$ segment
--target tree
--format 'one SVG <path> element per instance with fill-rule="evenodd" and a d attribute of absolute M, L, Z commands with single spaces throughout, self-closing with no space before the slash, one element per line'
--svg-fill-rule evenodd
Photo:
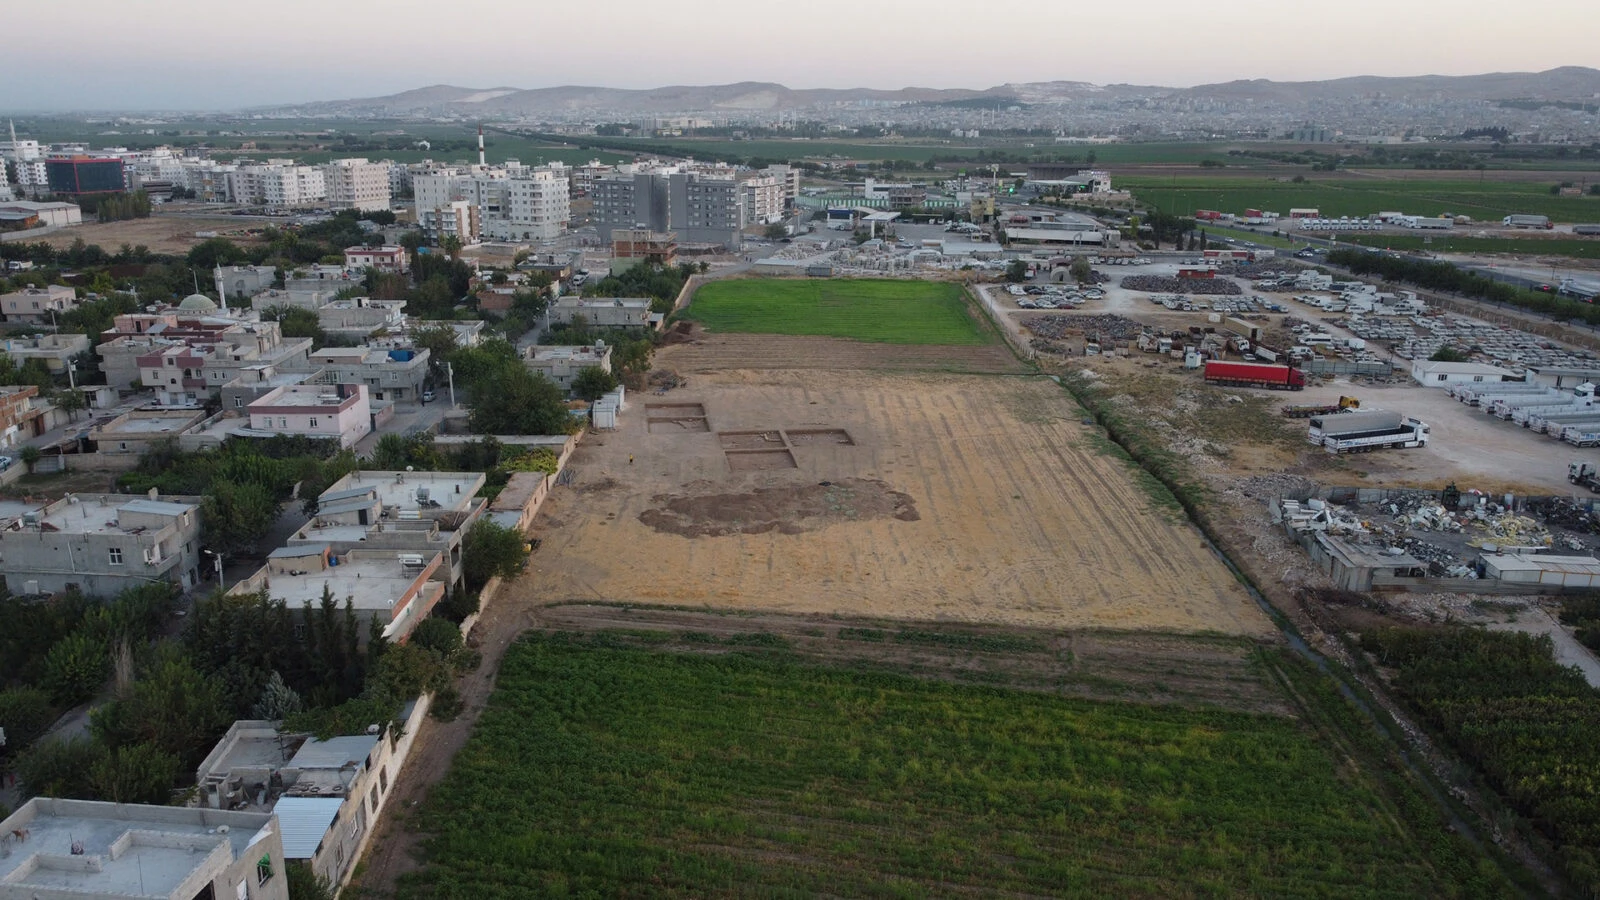
<path fill-rule="evenodd" d="M 44 663 L 43 685 L 51 694 L 55 702 L 63 706 L 74 706 L 92 697 L 106 680 L 111 665 L 107 648 L 81 628 L 57 642 L 46 655 Z"/>
<path fill-rule="evenodd" d="M 314 347 L 319 348 L 327 342 L 327 335 L 320 324 L 320 320 L 316 311 L 297 307 L 277 306 L 262 310 L 261 317 L 264 321 L 275 321 L 279 323 L 282 335 L 287 338 L 313 338 Z"/>
<path fill-rule="evenodd" d="M 14 687 L 0 691 L 0 720 L 6 732 L 7 744 L 0 747 L 0 755 L 16 755 L 22 752 L 47 730 L 56 718 L 56 712 L 51 703 L 49 694 L 37 688 L 29 687 Z"/>
<path fill-rule="evenodd" d="M 444 618 L 432 617 L 418 623 L 409 638 L 410 643 L 432 650 L 442 658 L 448 660 L 464 646 L 459 625 Z"/>
<path fill-rule="evenodd" d="M 28 474 L 33 474 L 36 466 L 42 457 L 42 452 L 37 446 L 31 445 L 26 445 L 19 452 L 19 457 L 26 467 Z"/>
<path fill-rule="evenodd" d="M 257 719 L 277 721 L 304 710 L 304 704 L 300 695 L 287 685 L 279 673 L 275 669 L 252 709 L 252 717 Z"/>
<path fill-rule="evenodd" d="M 1446 345 L 1442 347 L 1429 357 L 1429 361 L 1450 362 L 1468 362 L 1470 357 L 1465 353 L 1454 347 Z"/>
<path fill-rule="evenodd" d="M 452 235 L 446 235 L 440 241 L 439 245 L 441 250 L 452 260 L 458 259 L 462 249 L 462 242 L 459 237 Z"/>
<path fill-rule="evenodd" d="M 285 873 L 288 895 L 295 900 L 333 900 L 334 893 L 328 880 L 317 874 L 308 861 L 298 860 L 288 860 L 285 864 Z"/>
<path fill-rule="evenodd" d="M 178 757 L 151 743 L 138 743 L 114 748 L 98 747 L 88 771 L 87 786 L 94 799 L 114 802 L 164 805 L 169 801 L 181 767 Z"/>
<path fill-rule="evenodd" d="M 87 402 L 82 392 L 75 389 L 70 389 L 59 393 L 55 400 L 56 405 L 61 409 L 69 414 L 69 421 L 75 421 L 76 414 L 87 407 Z"/>
<path fill-rule="evenodd" d="M 68 739 L 54 738 L 38 742 L 18 759 L 16 770 L 26 796 L 45 796 L 80 799 L 92 799 L 94 795 L 90 783 L 90 771 L 100 751 L 92 741 L 82 736 Z"/>
<path fill-rule="evenodd" d="M 232 719 L 219 682 L 204 675 L 175 644 L 164 645 L 154 660 L 141 671 L 130 688 L 113 702 L 94 711 L 91 717 L 91 732 L 106 746 L 118 748 L 145 742 L 187 764 L 198 763 Z"/>
<path fill-rule="evenodd" d="M 1024 260 L 1019 259 L 1011 261 L 1007 267 L 1005 274 L 1005 279 L 1009 282 L 1022 282 L 1028 279 L 1027 264 Z"/>
<path fill-rule="evenodd" d="M 767 226 L 764 232 L 764 236 L 769 240 L 778 240 L 788 235 L 787 230 L 783 224 L 775 223 Z"/>
<path fill-rule="evenodd" d="M 510 578 L 518 573 L 526 558 L 525 542 L 521 534 L 514 529 L 505 527 L 481 517 L 471 528 L 463 540 L 463 572 L 469 591 L 477 592 L 493 577 Z"/>
<path fill-rule="evenodd" d="M 479 381 L 472 389 L 468 420 L 471 430 L 480 434 L 570 434 L 577 426 L 567 410 L 563 391 L 555 382 L 540 374 L 533 373 L 519 363 L 501 365 L 495 377 Z"/>
<path fill-rule="evenodd" d="M 426 350 L 430 353 L 429 360 L 430 375 L 436 382 L 444 377 L 445 365 L 459 346 L 459 340 L 456 330 L 447 324 L 422 326 L 413 330 L 411 337 L 413 345 L 417 350 Z"/>
<path fill-rule="evenodd" d="M 619 382 L 615 375 L 597 366 L 588 366 L 580 370 L 573 380 L 572 391 L 577 398 L 592 402 L 597 400 L 617 387 Z"/>
<path fill-rule="evenodd" d="M 1086 284 L 1090 282 L 1092 278 L 1092 269 L 1087 259 L 1083 257 L 1079 257 L 1074 259 L 1069 268 L 1069 273 L 1078 284 Z"/>
<path fill-rule="evenodd" d="M 227 555 L 233 555 L 252 548 L 274 525 L 280 510 L 280 502 L 269 488 L 257 483 L 236 483 L 219 478 L 213 482 L 209 490 L 202 498 L 200 506 L 210 548 Z"/>

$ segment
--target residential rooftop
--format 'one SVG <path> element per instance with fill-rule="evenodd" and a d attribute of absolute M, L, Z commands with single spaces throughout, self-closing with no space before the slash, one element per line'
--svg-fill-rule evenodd
<path fill-rule="evenodd" d="M 386 511 L 423 510 L 463 511 L 470 508 L 477 492 L 484 484 L 485 474 L 476 472 L 434 472 L 361 471 L 352 473 L 329 487 L 319 498 L 320 512 L 329 513 L 333 505 L 346 500 L 356 500 L 374 493 Z"/>
<path fill-rule="evenodd" d="M 131 500 L 125 495 L 77 495 L 25 512 L 7 526 L 10 531 L 26 531 L 57 532 L 76 534 L 142 534 L 151 530 L 151 525 L 139 523 L 142 516 L 175 518 L 198 512 L 198 506 L 191 503 L 144 499 Z"/>
<path fill-rule="evenodd" d="M 119 896 L 141 898 L 169 898 L 182 887 L 193 893 L 192 879 L 210 881 L 220 870 L 238 860 L 259 841 L 271 835 L 273 820 L 271 814 L 42 798 L 35 798 L 3 822 L 8 851 L 0 854 L 0 897 Z"/>

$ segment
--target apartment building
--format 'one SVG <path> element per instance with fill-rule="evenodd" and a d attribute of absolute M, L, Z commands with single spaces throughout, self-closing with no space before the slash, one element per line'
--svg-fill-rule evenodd
<path fill-rule="evenodd" d="M 747 224 L 755 225 L 766 225 L 780 222 L 784 219 L 785 207 L 785 186 L 778 178 L 769 174 L 747 176 L 739 181 L 739 187 L 742 192 Z"/>
<path fill-rule="evenodd" d="M 570 169 L 562 164 L 529 168 L 512 160 L 502 167 L 475 166 L 415 176 L 415 201 L 418 220 L 431 240 L 438 241 L 453 233 L 460 239 L 463 214 L 455 204 L 466 203 L 471 211 L 467 215 L 474 239 L 463 243 L 474 243 L 480 239 L 507 241 L 552 240 L 564 232 L 570 218 Z"/>
<path fill-rule="evenodd" d="M 20 188 L 25 196 L 34 196 L 47 192 L 48 179 L 44 161 L 44 154 L 38 140 L 16 140 L 13 134 L 13 140 L 0 142 L 0 158 L 11 165 Z"/>
<path fill-rule="evenodd" d="M 659 232 L 674 231 L 681 243 L 719 244 L 740 247 L 746 222 L 745 199 L 733 170 L 725 167 L 693 167 L 639 165 L 619 167 L 616 172 L 595 178 L 592 185 L 592 215 L 601 241 L 611 242 L 614 229 L 645 229 Z"/>
<path fill-rule="evenodd" d="M 34 797 L 0 823 L 9 843 L 0 858 L 0 897 L 93 900 L 136 897 L 158 900 L 232 900 L 289 900 L 282 825 L 273 813 Z"/>
<path fill-rule="evenodd" d="M 389 163 L 371 162 L 363 158 L 332 160 L 322 168 L 326 198 L 330 209 L 352 209 L 362 211 L 389 210 L 391 197 Z"/>
<path fill-rule="evenodd" d="M 761 170 L 762 174 L 770 176 L 777 180 L 783 191 L 785 202 L 791 205 L 798 200 L 800 194 L 801 172 L 799 168 L 782 164 L 772 164 Z"/>
<path fill-rule="evenodd" d="M 130 388 L 135 381 L 169 394 L 174 406 L 202 403 L 211 393 L 237 378 L 243 369 L 257 364 L 304 369 L 313 342 L 311 338 L 283 338 L 277 322 L 222 321 L 204 330 L 181 328 L 190 323 L 180 319 L 180 327 L 169 331 L 161 327 L 145 333 L 117 335 L 95 347 L 108 384 L 119 389 Z"/>
<path fill-rule="evenodd" d="M 34 404 L 39 388 L 34 385 L 0 387 L 0 449 L 12 448 L 29 439 L 44 433 L 47 429 L 43 420 L 46 410 Z"/>
<path fill-rule="evenodd" d="M 619 269 L 618 261 L 637 260 L 670 266 L 675 262 L 677 250 L 676 233 L 660 233 L 647 230 L 618 228 L 612 230 L 613 272 Z"/>
<path fill-rule="evenodd" d="M 96 452 L 108 456 L 119 454 L 137 456 L 149 451 L 155 445 L 173 440 L 199 424 L 206 418 L 205 410 L 196 405 L 191 404 L 183 408 L 136 409 L 105 421 L 97 420 L 88 431 L 87 437 Z"/>
<path fill-rule="evenodd" d="M 409 271 L 409 255 L 405 248 L 395 245 L 385 245 L 377 247 L 347 247 L 344 252 L 346 270 L 360 271 L 371 268 L 383 273 L 405 273 Z"/>
<path fill-rule="evenodd" d="M 440 554 L 429 557 L 381 550 L 351 550 L 341 554 L 320 543 L 283 546 L 270 554 L 264 567 L 231 588 L 230 594 L 251 594 L 265 588 L 272 599 L 284 602 L 291 610 L 319 604 L 326 588 L 342 607 L 348 599 L 359 619 L 376 621 L 384 638 L 392 642 L 402 642 L 444 596 L 446 584 L 435 576 L 444 563 Z M 357 629 L 363 643 L 367 639 L 368 629 L 365 622 Z"/>
<path fill-rule="evenodd" d="M 598 327 L 645 328 L 654 327 L 663 317 L 650 311 L 650 300 L 635 298 L 600 298 L 588 299 L 565 295 L 551 305 L 548 312 L 551 322 L 557 324 L 571 324 L 575 316 L 581 315 L 588 324 Z"/>
<path fill-rule="evenodd" d="M 158 581 L 171 582 L 186 590 L 198 584 L 200 519 L 198 506 L 188 499 L 132 498 L 116 494 L 77 494 L 24 513 L 0 525 L 0 545 L 6 588 L 15 594 L 56 593 L 73 587 L 90 596 L 113 597 L 127 588 Z"/>
<path fill-rule="evenodd" d="M 350 448 L 372 431 L 372 415 L 369 391 L 364 384 L 330 383 L 303 383 L 283 386 L 269 392 L 246 406 L 251 431 L 263 435 L 295 435 L 337 441 L 341 448 Z M 322 379 L 329 380 L 328 374 L 323 372 Z"/>
<path fill-rule="evenodd" d="M 434 577 L 455 589 L 463 587 L 462 542 L 466 533 L 486 508 L 487 500 L 476 495 L 487 479 L 483 473 L 368 471 L 349 474 L 320 494 L 314 517 L 288 540 L 288 545 L 324 545 L 337 554 L 356 549 L 393 552 L 427 558 L 437 555 L 444 561 Z"/>
<path fill-rule="evenodd" d="M 60 285 L 50 285 L 43 288 L 28 287 L 21 290 L 0 295 L 0 312 L 7 322 L 23 322 L 35 324 L 49 324 L 55 321 L 55 316 L 78 307 L 79 303 L 73 288 Z"/>
<path fill-rule="evenodd" d="M 326 377 L 344 384 L 358 384 L 366 387 L 374 399 L 396 402 L 417 402 L 420 398 L 428 372 L 429 350 L 398 346 L 392 347 L 365 346 L 353 348 L 326 347 L 309 355 L 307 365 L 322 369 Z"/>
<path fill-rule="evenodd" d="M 10 358 L 16 366 L 20 367 L 33 360 L 39 360 L 53 376 L 66 374 L 70 363 L 75 356 L 89 351 L 91 345 L 88 336 L 79 334 L 38 334 L 33 336 L 0 339 L 0 351 Z"/>
<path fill-rule="evenodd" d="M 612 348 L 602 343 L 597 345 L 563 346 L 530 346 L 524 350 L 523 361 L 530 371 L 544 376 L 555 382 L 565 391 L 570 392 L 578 374 L 588 368 L 598 368 L 608 373 L 612 371 Z"/>
<path fill-rule="evenodd" d="M 230 193 L 235 203 L 263 205 L 272 208 L 300 208 L 327 200 L 327 192 L 324 171 L 321 167 L 300 165 L 291 160 L 271 160 L 266 164 L 241 166 L 230 174 Z"/>

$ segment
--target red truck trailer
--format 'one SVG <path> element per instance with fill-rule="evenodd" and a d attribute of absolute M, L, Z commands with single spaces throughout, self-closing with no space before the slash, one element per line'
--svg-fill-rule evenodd
<path fill-rule="evenodd" d="M 1305 377 L 1299 369 L 1287 366 L 1256 363 L 1230 362 L 1213 360 L 1205 362 L 1204 377 L 1207 382 L 1217 384 L 1290 390 L 1302 390 L 1305 386 Z"/>

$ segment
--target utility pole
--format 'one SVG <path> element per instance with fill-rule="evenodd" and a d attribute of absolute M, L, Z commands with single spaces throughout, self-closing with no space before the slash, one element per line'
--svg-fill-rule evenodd
<path fill-rule="evenodd" d="M 450 396 L 450 400 L 452 409 L 456 407 L 456 398 L 453 381 L 453 366 L 448 361 L 446 364 Z"/>

